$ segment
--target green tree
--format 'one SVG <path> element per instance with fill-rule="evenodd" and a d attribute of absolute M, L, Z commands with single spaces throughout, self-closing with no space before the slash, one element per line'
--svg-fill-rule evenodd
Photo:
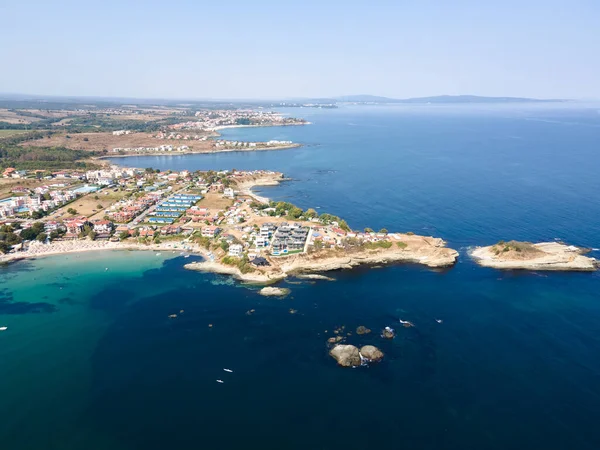
<path fill-rule="evenodd" d="M 33 240 L 36 238 L 38 233 L 37 233 L 32 229 L 34 228 L 29 228 L 22 230 L 20 235 L 23 240 Z"/>
<path fill-rule="evenodd" d="M 71 215 L 75 215 L 79 212 L 77 210 L 71 207 L 67 209 L 67 213 L 69 213 Z"/>
<path fill-rule="evenodd" d="M 300 218 L 303 214 L 303 210 L 295 206 L 292 206 L 288 211 L 287 216 L 291 219 L 296 219 Z"/>
<path fill-rule="evenodd" d="M 345 231 L 348 232 L 352 231 L 345 220 L 340 220 L 339 223 L 340 228 Z"/>
<path fill-rule="evenodd" d="M 38 241 L 43 242 L 48 238 L 48 236 L 47 234 L 42 232 L 43 233 L 38 234 L 36 238 Z"/>
<path fill-rule="evenodd" d="M 388 230 L 385 228 L 383 228 L 379 230 L 379 233 L 388 234 Z"/>
<path fill-rule="evenodd" d="M 364 228 L 364 232 L 367 233 L 372 233 L 373 231 L 373 229 L 366 227 L 368 228 Z"/>
<path fill-rule="evenodd" d="M 318 216 L 318 214 L 315 209 L 309 208 L 304 214 L 304 216 L 309 219 L 310 219 L 314 218 Z"/>

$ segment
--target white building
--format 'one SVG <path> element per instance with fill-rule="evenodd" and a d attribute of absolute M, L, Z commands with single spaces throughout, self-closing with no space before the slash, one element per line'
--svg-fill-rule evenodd
<path fill-rule="evenodd" d="M 234 244 L 230 245 L 229 250 L 228 252 L 229 256 L 237 257 L 241 257 L 243 250 L 243 246 L 240 244 Z"/>
<path fill-rule="evenodd" d="M 229 198 L 233 198 L 235 197 L 235 193 L 233 189 L 231 188 L 225 188 L 224 191 L 224 196 Z"/>

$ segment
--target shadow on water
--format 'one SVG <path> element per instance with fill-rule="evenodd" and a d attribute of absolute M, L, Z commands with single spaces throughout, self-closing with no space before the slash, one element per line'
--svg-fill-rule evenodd
<path fill-rule="evenodd" d="M 7 289 L 2 289 L 0 292 L 0 314 L 13 314 L 17 315 L 35 313 L 51 313 L 57 311 L 58 309 L 55 305 L 45 302 L 25 302 L 15 301 L 11 292 Z"/>
<path fill-rule="evenodd" d="M 130 290 L 124 289 L 118 286 L 113 287 L 109 287 L 93 295 L 90 300 L 90 305 L 92 309 L 102 310 L 106 312 L 114 313 L 125 307 L 134 297 L 135 293 Z"/>

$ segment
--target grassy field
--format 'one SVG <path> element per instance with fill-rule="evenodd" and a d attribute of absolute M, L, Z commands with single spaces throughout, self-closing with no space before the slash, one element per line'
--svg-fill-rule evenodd
<path fill-rule="evenodd" d="M 112 132 L 99 132 L 93 133 L 57 133 L 49 138 L 45 138 L 29 141 L 22 143 L 23 146 L 43 146 L 41 147 L 53 146 L 64 147 L 77 150 L 105 150 L 110 151 L 115 148 L 157 147 L 163 145 L 171 145 L 175 146 L 186 145 L 192 149 L 198 151 L 208 151 L 212 150 L 212 141 L 178 140 L 163 140 L 154 138 L 152 133 L 148 133 L 140 132 L 127 135 L 117 136 L 112 135 Z M 191 135 L 202 133 L 190 132 Z"/>
<path fill-rule="evenodd" d="M 98 192 L 93 192 L 78 198 L 74 201 L 58 209 L 48 217 L 52 220 L 63 219 L 74 217 L 66 211 L 71 208 L 76 209 L 77 213 L 76 216 L 84 216 L 88 217 L 95 216 L 100 213 L 98 218 L 104 217 L 102 213 L 104 209 L 114 202 L 112 201 L 107 201 L 101 197 L 104 197 L 102 191 Z"/>
<path fill-rule="evenodd" d="M 216 211 L 225 210 L 233 205 L 233 200 L 228 198 L 223 197 L 223 194 L 211 192 L 205 194 L 203 199 L 196 205 L 201 208 L 206 208 L 212 211 Z"/>
<path fill-rule="evenodd" d="M 111 189 L 105 189 L 96 193 L 90 194 L 94 200 L 91 204 L 97 211 L 94 215 L 89 218 L 94 219 L 102 219 L 105 214 L 105 209 L 109 207 L 113 204 L 127 196 L 127 195 L 131 193 L 124 190 L 120 190 L 115 192 Z M 103 208 L 100 210 L 96 209 L 98 205 L 102 205 Z M 95 196 L 99 196 L 99 200 L 95 200 Z"/>
<path fill-rule="evenodd" d="M 0 139 L 6 137 L 12 136 L 14 135 L 21 134 L 29 132 L 28 130 L 18 130 L 4 129 L 0 129 Z"/>

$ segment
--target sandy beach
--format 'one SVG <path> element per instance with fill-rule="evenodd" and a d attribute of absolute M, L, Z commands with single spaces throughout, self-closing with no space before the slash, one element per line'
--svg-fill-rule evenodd
<path fill-rule="evenodd" d="M 196 244 L 184 242 L 166 242 L 159 244 L 152 244 L 148 245 L 131 242 L 126 242 L 92 241 L 87 239 L 85 240 L 55 241 L 48 244 L 41 243 L 36 241 L 30 242 L 27 250 L 4 255 L 0 255 L 0 263 L 7 263 L 25 259 L 42 257 L 65 254 L 95 251 L 118 250 L 140 250 L 163 251 L 184 251 L 189 254 L 202 254 L 202 252 Z"/>
<path fill-rule="evenodd" d="M 286 181 L 282 173 L 277 172 L 277 173 L 261 176 L 254 179 L 248 180 L 238 183 L 236 191 L 243 195 L 247 195 L 253 198 L 257 201 L 263 203 L 269 203 L 270 199 L 267 197 L 260 196 L 253 192 L 252 188 L 260 186 L 275 186 L 279 185 L 282 181 Z"/>

